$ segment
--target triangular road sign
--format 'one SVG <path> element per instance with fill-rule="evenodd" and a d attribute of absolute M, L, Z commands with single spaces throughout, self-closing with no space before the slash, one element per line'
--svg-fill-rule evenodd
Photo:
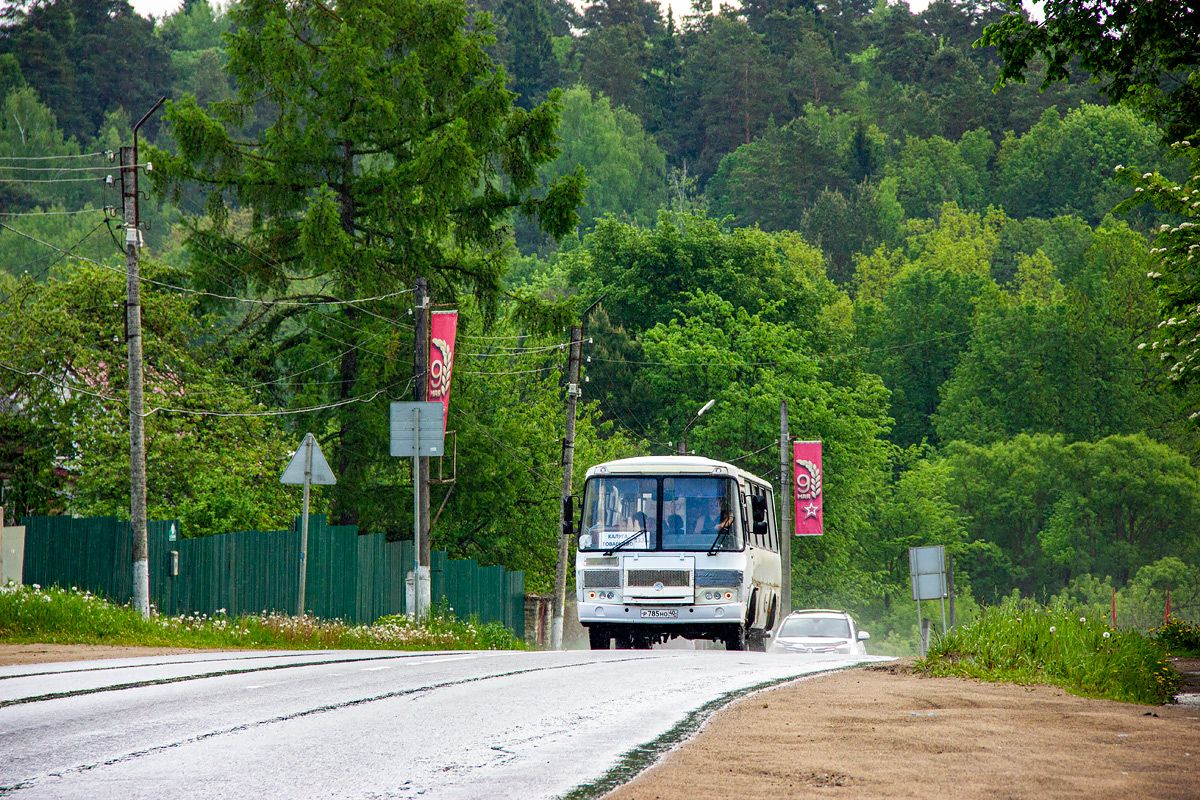
<path fill-rule="evenodd" d="M 336 479 L 314 436 L 309 432 L 292 457 L 288 465 L 280 476 L 280 482 L 284 484 L 303 484 L 305 480 L 306 447 L 311 443 L 311 472 L 309 483 L 316 485 L 336 485 Z"/>

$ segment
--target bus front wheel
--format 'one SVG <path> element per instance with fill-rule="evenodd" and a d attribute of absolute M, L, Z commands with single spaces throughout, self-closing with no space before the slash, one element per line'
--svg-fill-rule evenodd
<path fill-rule="evenodd" d="M 605 650 L 610 649 L 611 638 L 607 630 L 601 626 L 597 625 L 588 626 L 589 644 L 591 650 Z"/>
<path fill-rule="evenodd" d="M 730 628 L 726 633 L 724 637 L 725 646 L 727 651 L 744 651 L 746 648 L 746 629 L 739 624 Z"/>

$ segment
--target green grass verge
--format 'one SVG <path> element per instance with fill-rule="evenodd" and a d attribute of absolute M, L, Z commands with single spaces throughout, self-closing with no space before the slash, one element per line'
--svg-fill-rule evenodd
<path fill-rule="evenodd" d="M 0 588 L 0 643 L 39 643 L 233 649 L 387 649 L 410 650 L 481 649 L 524 649 L 525 645 L 500 623 L 482 625 L 459 620 L 443 609 L 418 624 L 404 616 L 387 616 L 370 625 L 347 625 L 340 622 L 275 614 L 238 616 L 190 614 L 173 617 L 154 615 L 146 621 L 131 607 L 112 604 L 85 591 L 10 585 Z"/>
<path fill-rule="evenodd" d="M 926 657 L 915 662 L 915 670 L 933 676 L 955 676 L 1024 684 L 1050 684 L 1078 695 L 1147 704 L 1170 703 L 1182 680 L 1170 662 L 1168 648 L 1136 631 L 1121 631 L 1111 628 L 1104 618 L 1086 618 L 1076 608 L 1040 608 L 1031 600 L 1019 600 L 984 609 L 976 622 L 954 629 L 933 642 Z"/>

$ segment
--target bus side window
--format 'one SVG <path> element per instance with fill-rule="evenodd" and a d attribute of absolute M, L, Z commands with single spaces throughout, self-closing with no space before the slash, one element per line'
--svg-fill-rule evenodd
<path fill-rule="evenodd" d="M 757 546 L 766 549 L 768 546 L 762 533 L 757 530 L 757 514 L 756 509 L 760 502 L 759 496 L 760 488 L 752 484 L 750 487 L 751 496 L 750 497 L 750 529 L 753 533 L 754 539 Z"/>
<path fill-rule="evenodd" d="M 751 530 L 748 516 L 749 510 L 749 501 L 742 492 L 742 488 L 738 487 L 737 491 L 738 495 L 738 504 L 742 509 L 742 529 L 745 536 L 746 546 L 755 541 L 752 537 L 753 530 Z"/>
<path fill-rule="evenodd" d="M 769 532 L 772 543 L 772 549 L 776 552 L 782 552 L 782 543 L 781 536 L 783 532 L 779 531 L 776 518 L 773 494 L 769 489 L 766 494 L 768 520 L 769 522 Z"/>
<path fill-rule="evenodd" d="M 748 506 L 746 512 L 749 516 L 749 528 L 750 534 L 754 539 L 755 547 L 763 547 L 762 534 L 758 533 L 757 526 L 755 522 L 757 515 L 756 511 L 758 506 L 758 487 L 752 483 L 749 487 L 750 491 Z"/>
<path fill-rule="evenodd" d="M 751 493 L 751 516 L 751 528 L 754 533 L 754 538 L 757 544 L 765 549 L 771 549 L 771 542 L 769 524 L 766 517 L 765 496 L 761 486 L 751 485 L 750 489 Z"/>

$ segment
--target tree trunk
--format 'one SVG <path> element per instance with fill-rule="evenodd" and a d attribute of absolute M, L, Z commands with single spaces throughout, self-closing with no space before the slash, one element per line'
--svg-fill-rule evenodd
<path fill-rule="evenodd" d="M 354 236 L 355 204 L 350 188 L 353 180 L 353 150 L 351 141 L 344 141 L 343 146 L 343 171 L 339 195 L 339 208 L 343 230 L 350 236 Z M 337 450 L 338 476 L 343 479 L 348 478 L 360 460 L 353 457 L 350 439 L 354 426 L 351 419 L 357 412 L 352 406 L 344 407 L 344 415 L 339 430 L 339 442 Z M 354 396 L 359 366 L 357 348 L 350 348 L 342 356 L 340 366 L 339 400 L 345 401 Z M 338 508 L 337 525 L 358 525 L 359 509 L 343 503 Z M 344 308 L 347 323 L 352 330 L 357 328 L 358 310 L 353 305 Z M 354 295 L 352 283 L 348 281 L 340 290 L 348 298 Z M 352 479 L 343 484 L 353 488 L 356 482 Z"/>

